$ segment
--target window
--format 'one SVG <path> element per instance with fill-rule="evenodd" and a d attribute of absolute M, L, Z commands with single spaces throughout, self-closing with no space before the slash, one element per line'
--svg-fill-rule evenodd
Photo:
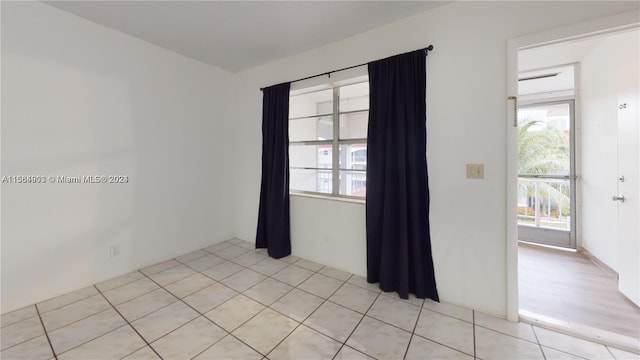
<path fill-rule="evenodd" d="M 289 117 L 290 191 L 318 193 L 336 196 L 363 197 L 366 195 L 367 135 L 369 100 L 369 89 L 368 78 L 364 76 L 336 84 L 291 91 Z"/>

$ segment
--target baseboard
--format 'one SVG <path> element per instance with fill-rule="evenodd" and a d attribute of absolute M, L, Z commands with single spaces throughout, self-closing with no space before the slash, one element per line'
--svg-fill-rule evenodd
<path fill-rule="evenodd" d="M 607 265 L 596 257 L 583 247 L 580 247 L 578 251 L 581 253 L 588 259 L 610 276 L 618 281 L 619 279 L 619 274 L 614 270 Z"/>

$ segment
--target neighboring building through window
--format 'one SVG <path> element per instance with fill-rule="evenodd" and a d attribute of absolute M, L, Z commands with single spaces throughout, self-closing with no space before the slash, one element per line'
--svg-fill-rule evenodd
<path fill-rule="evenodd" d="M 367 135 L 369 100 L 369 89 L 368 78 L 364 76 L 337 84 L 291 91 L 290 99 L 289 124 L 290 192 L 301 192 L 320 193 L 336 196 L 364 197 L 366 195 Z"/>

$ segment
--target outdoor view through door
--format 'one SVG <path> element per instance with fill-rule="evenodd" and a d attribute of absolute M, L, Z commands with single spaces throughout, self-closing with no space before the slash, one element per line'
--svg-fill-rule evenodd
<path fill-rule="evenodd" d="M 574 104 L 573 100 L 538 103 L 518 107 L 518 128 L 518 231 L 520 240 L 565 247 L 575 248 L 574 193 L 575 188 L 573 158 L 573 114 Z"/>

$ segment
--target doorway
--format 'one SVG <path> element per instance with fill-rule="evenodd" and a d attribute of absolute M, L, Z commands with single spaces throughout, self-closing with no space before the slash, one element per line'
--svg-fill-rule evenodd
<path fill-rule="evenodd" d="M 581 76 L 577 76 L 573 97 L 564 91 L 548 92 L 544 91 L 529 99 L 518 96 L 518 105 L 510 114 L 509 147 L 509 168 L 514 172 L 508 176 L 513 213 L 518 213 L 517 221 L 511 221 L 507 231 L 513 231 L 513 243 L 507 249 L 516 259 L 510 270 L 519 275 L 542 275 L 551 263 L 531 265 L 531 248 L 524 249 L 529 259 L 518 261 L 517 239 L 573 250 L 566 252 L 545 248 L 534 257 L 559 260 L 559 271 L 567 272 L 585 265 L 599 278 L 610 280 L 611 286 L 594 290 L 592 297 L 611 309 L 628 309 L 620 312 L 620 318 L 639 322 L 638 297 L 639 271 L 637 259 L 640 252 L 638 200 L 638 141 L 637 112 L 623 110 L 636 106 L 640 87 L 637 81 L 638 46 L 637 41 L 622 45 L 611 39 L 618 35 L 637 39 L 638 23 L 607 30 L 600 21 L 558 31 L 563 41 L 555 41 L 552 34 L 539 34 L 510 41 L 509 72 L 509 91 L 515 91 L 523 74 L 522 62 L 527 60 L 525 54 L 531 55 L 527 69 L 543 69 L 577 63 L 578 75 L 584 70 L 591 71 L 588 84 L 582 84 Z M 549 121 L 539 114 L 568 113 L 570 118 L 570 160 L 569 173 L 555 172 L 550 180 L 547 173 L 526 173 L 519 164 L 517 149 L 525 125 L 534 128 Z M 551 294 L 558 307 L 543 314 L 571 332 L 585 324 L 598 329 L 605 329 L 607 323 L 620 325 L 615 314 L 595 314 L 592 308 L 571 319 L 568 315 L 589 306 L 576 286 L 571 290 L 568 282 L 557 293 Z M 554 278 L 553 270 L 549 278 L 533 288 L 518 282 L 518 276 L 508 278 L 510 286 L 520 289 L 520 297 L 530 293 L 544 293 Z M 509 316 L 517 315 L 522 306 L 541 305 L 518 297 L 518 291 L 509 291 Z M 624 181 L 634 177 L 631 183 L 621 182 L 621 167 L 628 166 Z M 589 312 L 601 319 L 594 321 L 579 317 Z M 553 58 L 563 46 L 571 49 L 560 57 Z M 547 180 L 566 181 L 568 189 L 561 189 L 561 185 Z M 626 336 L 638 339 L 637 332 L 626 332 Z M 530 264 L 528 269 L 518 268 L 518 262 Z M 566 220 L 562 229 L 553 229 L 562 220 Z M 629 53 L 617 54 L 615 49 L 626 49 Z M 608 328 L 609 332 L 619 334 L 624 331 Z M 606 139 L 615 133 L 615 143 Z M 571 282 L 578 278 L 566 273 Z M 630 204 L 630 195 L 635 198 L 635 204 Z M 562 213 L 567 201 L 570 208 Z M 599 172 L 601 176 L 595 179 L 593 173 Z M 568 200 L 558 193 L 569 194 Z M 616 26 L 627 20 L 620 18 Z M 572 30 L 574 38 L 566 38 Z M 624 119 L 634 117 L 634 123 Z M 562 311 L 561 306 L 566 306 L 567 311 Z M 632 65 L 623 64 L 625 59 Z M 630 146 L 631 151 L 622 149 Z M 539 308 L 538 313 L 546 311 Z"/>

